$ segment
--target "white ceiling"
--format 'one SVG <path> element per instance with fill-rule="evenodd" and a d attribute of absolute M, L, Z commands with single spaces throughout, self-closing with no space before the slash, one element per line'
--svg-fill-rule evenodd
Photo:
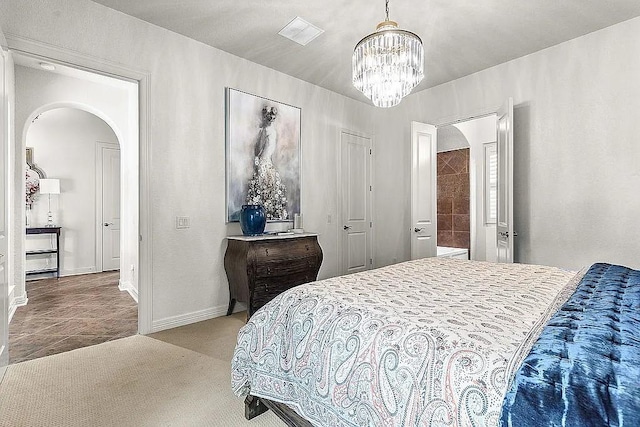
<path fill-rule="evenodd" d="M 99 0 L 94 1 L 254 62 L 362 101 L 368 100 L 351 85 L 351 57 L 355 44 L 363 37 L 372 32 L 385 15 L 384 0 Z M 397 21 L 400 27 L 418 34 L 425 45 L 425 79 L 413 92 L 441 84 L 635 17 L 640 16 L 640 0 L 390 0 L 390 19 Z M 297 15 L 326 31 L 306 46 L 301 46 L 279 35 L 278 31 Z"/>

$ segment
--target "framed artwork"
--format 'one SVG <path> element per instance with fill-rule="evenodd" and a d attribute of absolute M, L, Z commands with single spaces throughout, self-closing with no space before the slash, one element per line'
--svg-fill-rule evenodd
<path fill-rule="evenodd" d="M 250 94 L 227 87 L 226 100 L 226 176 L 227 222 L 238 221 L 243 204 L 259 204 L 264 206 L 268 221 L 292 221 L 295 213 L 300 213 L 300 152 L 301 112 L 299 108 Z"/>

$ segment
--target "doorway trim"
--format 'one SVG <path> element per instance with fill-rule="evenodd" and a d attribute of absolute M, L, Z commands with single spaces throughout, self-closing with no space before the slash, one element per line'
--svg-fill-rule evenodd
<path fill-rule="evenodd" d="M 152 332 L 152 301 L 153 290 L 152 281 L 152 241 L 151 226 L 152 222 L 151 201 L 151 192 L 150 113 L 151 106 L 150 99 L 150 87 L 151 73 L 144 70 L 129 68 L 107 60 L 34 40 L 7 33 L 5 35 L 9 49 L 21 54 L 56 64 L 62 65 L 105 76 L 138 83 L 138 108 L 139 200 L 139 210 L 138 233 L 139 238 L 138 257 L 138 292 L 140 301 L 138 305 L 138 333 L 145 334 Z"/>
<path fill-rule="evenodd" d="M 465 114 L 461 114 L 449 116 L 442 118 L 434 122 L 434 125 L 438 128 L 446 126 L 453 125 L 463 122 L 482 118 L 493 115 L 496 115 L 501 106 L 490 107 L 479 109 L 472 113 Z"/>

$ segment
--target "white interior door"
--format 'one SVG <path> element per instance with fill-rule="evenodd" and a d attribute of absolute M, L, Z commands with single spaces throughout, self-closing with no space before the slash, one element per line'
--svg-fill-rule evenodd
<path fill-rule="evenodd" d="M 101 223 L 102 237 L 102 271 L 118 270 L 120 267 L 120 151 L 117 145 L 113 144 L 101 144 L 100 148 L 102 171 L 102 219 Z"/>
<path fill-rule="evenodd" d="M 514 239 L 516 235 L 514 232 L 513 211 L 513 101 L 510 97 L 497 114 L 497 152 L 498 162 L 497 205 L 496 231 L 497 235 L 497 262 L 508 263 L 514 262 Z"/>
<path fill-rule="evenodd" d="M 8 154 L 11 120 L 10 114 L 11 108 L 9 100 L 13 98 L 10 94 L 14 89 L 9 77 L 12 72 L 9 67 L 13 67 L 9 51 L 5 48 L 6 41 L 0 28 L 0 367 L 8 365 L 8 330 L 9 296 L 7 272 L 8 246 L 8 188 L 8 183 L 12 181 L 8 180 L 9 158 Z"/>
<path fill-rule="evenodd" d="M 436 198 L 437 194 L 437 131 L 435 126 L 417 122 L 411 122 L 412 156 L 411 201 L 411 258 L 416 259 L 437 256 L 437 204 Z"/>
<path fill-rule="evenodd" d="M 373 263 L 372 256 L 371 183 L 370 173 L 371 169 L 372 144 L 370 138 L 343 131 L 341 135 L 341 168 L 340 183 L 342 196 L 341 201 L 341 221 L 340 225 L 342 236 L 342 275 L 370 269 Z"/>

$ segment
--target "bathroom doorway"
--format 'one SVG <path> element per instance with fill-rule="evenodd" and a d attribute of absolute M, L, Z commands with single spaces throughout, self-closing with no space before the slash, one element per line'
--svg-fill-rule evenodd
<path fill-rule="evenodd" d="M 496 261 L 496 242 L 495 213 L 496 193 L 495 184 L 497 179 L 495 149 L 496 139 L 496 115 L 493 114 L 478 118 L 473 118 L 438 127 L 437 133 L 437 236 L 438 256 L 491 261 Z"/>

